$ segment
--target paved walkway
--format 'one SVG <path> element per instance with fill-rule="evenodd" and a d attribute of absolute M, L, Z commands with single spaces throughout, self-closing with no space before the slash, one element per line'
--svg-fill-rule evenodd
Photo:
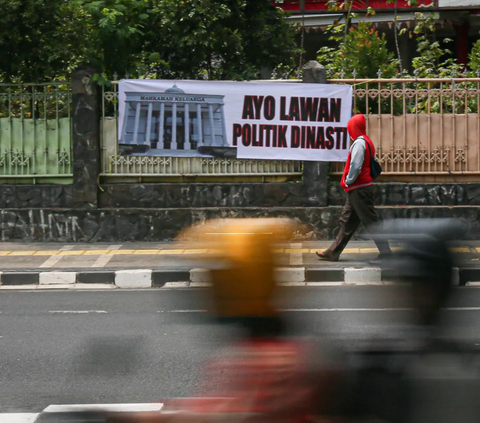
<path fill-rule="evenodd" d="M 138 269 L 143 268 L 168 270 L 189 269 L 201 266 L 202 256 L 212 250 L 193 249 L 187 244 L 182 245 L 171 243 L 143 243 L 136 242 L 111 245 L 106 243 L 84 244 L 38 243 L 0 243 L 0 271 L 59 270 L 107 270 Z M 338 262 L 327 262 L 319 260 L 315 254 L 316 251 L 325 249 L 330 245 L 330 241 L 325 242 L 310 241 L 306 242 L 295 242 L 277 247 L 279 266 L 297 266 L 319 268 L 325 267 L 334 268 L 365 266 L 368 261 L 376 256 L 378 252 L 373 242 L 363 241 L 351 242 Z M 463 267 L 480 267 L 480 241 L 465 241 L 454 244 L 452 248 Z"/>

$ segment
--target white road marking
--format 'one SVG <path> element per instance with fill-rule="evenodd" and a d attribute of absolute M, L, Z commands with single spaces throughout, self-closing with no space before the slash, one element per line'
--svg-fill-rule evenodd
<path fill-rule="evenodd" d="M 302 309 L 284 309 L 280 311 L 287 312 L 373 312 L 396 311 L 410 311 L 414 308 L 306 308 Z"/>
<path fill-rule="evenodd" d="M 157 313 L 204 313 L 208 311 L 206 310 L 160 310 L 162 311 L 157 311 Z"/>
<path fill-rule="evenodd" d="M 60 251 L 67 251 L 71 250 L 76 246 L 72 245 L 67 245 L 63 246 L 61 249 L 60 247 Z"/>
<path fill-rule="evenodd" d="M 102 314 L 107 314 L 108 312 L 104 310 L 80 310 L 82 311 L 76 310 L 55 310 L 53 311 L 49 311 L 49 313 L 54 314 L 87 314 L 91 313 Z"/>
<path fill-rule="evenodd" d="M 91 267 L 103 267 L 110 261 L 113 256 L 113 254 L 102 254 L 104 255 L 100 255 L 97 260 L 93 263 Z"/>
<path fill-rule="evenodd" d="M 54 256 L 50 256 L 44 263 L 39 266 L 41 268 L 50 268 L 52 267 L 60 261 L 64 256 L 62 255 L 58 255 Z"/>
<path fill-rule="evenodd" d="M 98 257 L 98 258 L 91 267 L 105 267 L 106 264 L 112 259 L 113 255 L 114 254 L 103 254 Z M 111 250 L 118 250 L 123 246 L 121 245 L 111 245 L 106 249 Z"/>
<path fill-rule="evenodd" d="M 98 410 L 110 412 L 152 412 L 161 411 L 163 407 L 163 403 L 141 403 L 137 404 L 133 403 L 134 404 L 84 404 L 62 405 L 51 405 L 43 410 L 42 414 L 50 414 L 72 412 L 78 412 L 86 410 L 93 411 Z M 41 413 L 0 413 L 0 423 L 34 423 Z"/>
<path fill-rule="evenodd" d="M 402 311 L 413 311 L 415 308 L 301 308 L 297 309 L 282 309 L 278 311 L 285 312 L 386 312 L 395 311 L 393 312 Z M 157 313 L 206 313 L 208 310 L 184 310 L 180 309 L 178 310 L 167 310 L 157 311 Z M 441 310 L 448 311 L 480 311 L 480 307 L 448 307 Z"/>
<path fill-rule="evenodd" d="M 0 413 L 0 422 L 3 423 L 34 423 L 39 414 L 40 413 Z"/>
<path fill-rule="evenodd" d="M 442 310 L 453 311 L 480 311 L 480 307 L 449 307 Z"/>
<path fill-rule="evenodd" d="M 140 403 L 136 404 L 89 404 L 81 405 L 83 404 L 63 405 L 50 405 L 42 412 L 47 413 L 58 413 L 79 411 L 88 410 L 100 410 L 112 412 L 137 412 L 160 411 L 163 407 L 163 403 Z"/>
<path fill-rule="evenodd" d="M 290 265 L 302 265 L 303 263 L 303 254 L 301 253 L 290 253 Z M 300 249 L 302 248 L 302 244 L 300 243 L 291 243 L 290 246 L 291 249 Z"/>

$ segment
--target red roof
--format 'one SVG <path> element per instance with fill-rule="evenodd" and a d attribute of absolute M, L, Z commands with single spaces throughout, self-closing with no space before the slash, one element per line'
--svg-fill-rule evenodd
<path fill-rule="evenodd" d="M 395 8 L 395 1 L 387 5 L 387 0 L 354 0 L 352 7 L 355 10 L 366 10 L 368 6 L 376 10 L 383 9 L 391 9 Z M 300 0 L 287 0 L 279 1 L 272 0 L 272 3 L 286 11 L 292 11 L 290 12 L 300 11 Z M 305 0 L 305 10 L 310 11 L 321 11 L 328 10 L 328 0 Z M 408 0 L 398 0 L 397 8 L 411 8 L 408 4 Z M 417 6 L 426 6 L 431 4 L 432 0 L 417 0 Z M 435 5 L 439 2 L 435 0 L 433 2 Z"/>

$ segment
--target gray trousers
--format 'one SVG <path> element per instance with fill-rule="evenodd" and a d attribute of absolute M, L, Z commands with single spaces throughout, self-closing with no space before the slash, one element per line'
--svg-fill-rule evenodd
<path fill-rule="evenodd" d="M 365 188 L 360 188 L 347 193 L 347 200 L 340 217 L 340 229 L 335 240 L 325 253 L 337 259 L 343 251 L 353 235 L 361 223 L 367 228 L 378 221 L 378 217 L 375 210 L 374 203 L 374 187 L 370 186 Z M 381 255 L 392 254 L 388 241 L 373 239 Z"/>

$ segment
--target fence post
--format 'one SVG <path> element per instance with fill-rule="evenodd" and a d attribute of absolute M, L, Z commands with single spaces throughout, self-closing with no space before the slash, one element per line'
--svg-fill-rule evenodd
<path fill-rule="evenodd" d="M 99 155 L 100 133 L 99 111 L 96 85 L 92 78 L 96 71 L 87 65 L 76 69 L 72 75 L 72 127 L 73 157 L 73 208 L 92 209 L 97 208 L 97 180 L 100 169 Z"/>
<path fill-rule="evenodd" d="M 328 162 L 321 162 L 305 161 L 303 167 L 303 181 L 305 189 L 305 206 L 310 207 L 323 207 L 328 205 Z M 327 83 L 326 72 L 326 68 L 316 61 L 310 61 L 303 67 L 303 74 L 302 83 Z"/>

